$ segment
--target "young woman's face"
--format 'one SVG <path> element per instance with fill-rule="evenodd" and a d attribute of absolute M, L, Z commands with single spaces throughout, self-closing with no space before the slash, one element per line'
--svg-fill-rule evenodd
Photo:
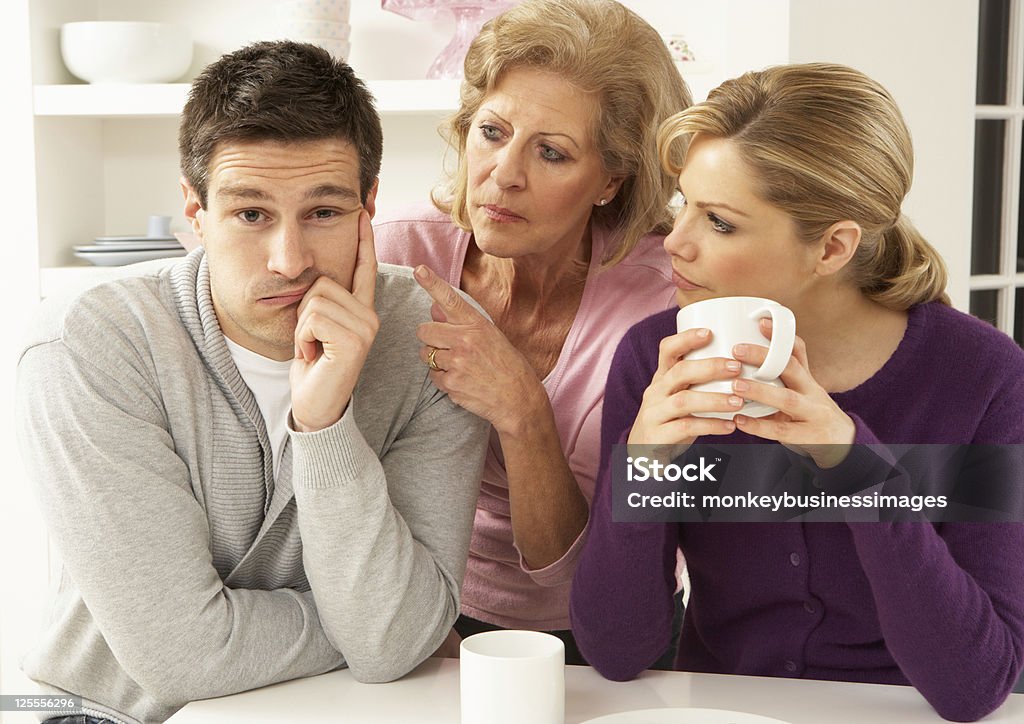
<path fill-rule="evenodd" d="M 758 296 L 772 299 L 792 308 L 799 307 L 799 299 L 813 281 L 817 246 L 798 239 L 795 222 L 786 213 L 763 200 L 757 192 L 753 173 L 742 160 L 732 140 L 697 134 L 691 142 L 678 183 L 683 202 L 664 245 L 671 258 L 677 301 L 680 307 L 704 299 L 728 296 Z"/>

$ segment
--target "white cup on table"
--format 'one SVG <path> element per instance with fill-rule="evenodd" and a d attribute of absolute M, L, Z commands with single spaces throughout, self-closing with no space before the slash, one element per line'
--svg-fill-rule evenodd
<path fill-rule="evenodd" d="M 460 647 L 461 724 L 564 724 L 565 698 L 564 667 L 564 643 L 556 637 L 542 632 L 514 630 L 498 630 L 473 635 L 463 640 Z"/>
<path fill-rule="evenodd" d="M 741 377 L 780 387 L 786 386 L 779 379 L 791 356 L 795 338 L 795 318 L 792 311 L 775 301 L 763 298 L 738 296 L 707 299 L 682 307 L 677 314 L 677 328 L 679 332 L 696 328 L 706 328 L 712 331 L 712 340 L 708 345 L 692 351 L 683 358 L 687 360 L 714 358 L 733 358 L 732 349 L 738 344 L 768 345 L 769 353 L 759 368 L 748 364 L 742 364 Z M 763 417 L 778 411 L 773 407 L 748 400 L 741 410 L 696 412 L 693 416 L 732 419 L 737 413 L 752 417 Z M 732 380 L 717 380 L 689 387 L 696 391 L 733 394 Z M 770 340 L 763 335 L 760 328 L 760 319 L 772 319 L 772 331 Z"/>

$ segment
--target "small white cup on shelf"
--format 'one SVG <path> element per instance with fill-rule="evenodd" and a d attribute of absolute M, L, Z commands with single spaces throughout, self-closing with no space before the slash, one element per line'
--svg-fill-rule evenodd
<path fill-rule="evenodd" d="M 166 238 L 170 236 L 170 227 L 172 219 L 170 216 L 158 215 L 149 215 L 147 223 L 147 237 L 156 238 Z"/>

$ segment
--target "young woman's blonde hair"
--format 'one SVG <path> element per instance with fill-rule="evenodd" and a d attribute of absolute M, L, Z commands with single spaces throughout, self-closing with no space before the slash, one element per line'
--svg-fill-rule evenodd
<path fill-rule="evenodd" d="M 663 168 L 678 177 L 690 138 L 695 132 L 731 140 L 752 172 L 762 198 L 794 218 L 801 236 L 807 242 L 817 241 L 836 221 L 852 220 L 861 226 L 862 240 L 848 268 L 851 280 L 865 295 L 890 309 L 901 310 L 936 299 L 948 304 L 946 267 L 941 257 L 901 212 L 901 204 L 912 183 L 913 153 L 909 131 L 892 97 L 883 87 L 857 70 L 841 65 L 814 63 L 773 67 L 724 82 L 702 102 L 667 119 L 659 129 L 658 142 Z"/>
<path fill-rule="evenodd" d="M 664 172 L 657 157 L 656 138 L 658 124 L 693 101 L 659 34 L 637 15 L 613 0 L 527 0 L 487 23 L 472 44 L 466 56 L 459 109 L 441 130 L 458 156 L 458 167 L 447 183 L 431 195 L 437 208 L 449 214 L 457 226 L 471 232 L 467 203 L 466 145 L 471 123 L 484 99 L 508 70 L 525 67 L 553 72 L 583 91 L 596 93 L 600 101 L 594 128 L 595 143 L 607 174 L 625 179 L 619 192 L 606 206 L 593 208 L 593 220 L 617 231 L 622 241 L 602 262 L 609 267 L 625 258 L 643 235 L 654 230 L 665 234 L 671 227 L 671 215 L 667 207 L 676 180 Z"/>

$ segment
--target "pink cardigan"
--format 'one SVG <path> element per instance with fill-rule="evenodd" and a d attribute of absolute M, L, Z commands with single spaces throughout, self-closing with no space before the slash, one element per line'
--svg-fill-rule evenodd
<path fill-rule="evenodd" d="M 634 323 L 675 303 L 668 258 L 660 235 L 646 234 L 623 263 L 601 271 L 600 262 L 616 242 L 603 227 L 593 228 L 592 260 L 581 304 L 555 366 L 543 382 L 551 402 L 564 453 L 586 499 L 592 499 L 600 457 L 600 425 L 605 382 L 613 354 L 622 336 Z M 478 500 L 469 559 L 462 592 L 462 613 L 507 628 L 546 630 L 568 629 L 569 586 L 582 543 L 579 538 L 562 558 L 543 569 L 528 569 L 513 540 L 508 493 L 508 482 L 498 437 L 492 432 Z M 374 228 L 378 260 L 408 266 L 425 264 L 457 288 L 471 235 L 455 226 L 449 217 L 430 207 L 420 207 L 396 216 L 377 218 Z"/>

